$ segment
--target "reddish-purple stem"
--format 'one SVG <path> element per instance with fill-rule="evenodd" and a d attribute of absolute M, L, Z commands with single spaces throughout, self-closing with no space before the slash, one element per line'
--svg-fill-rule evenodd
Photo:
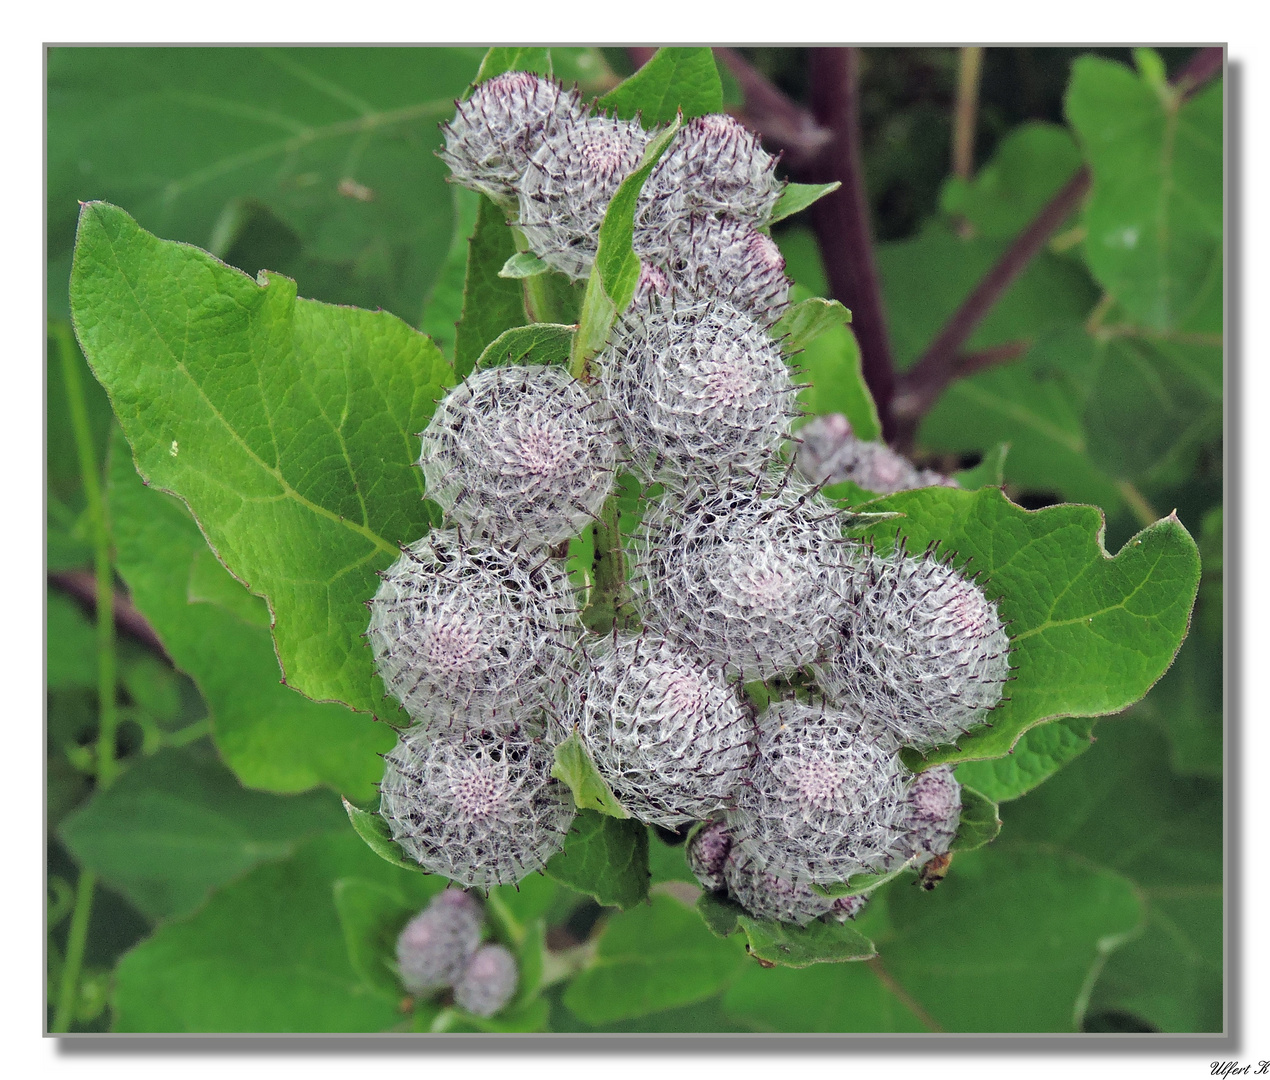
<path fill-rule="evenodd" d="M 892 402 L 896 385 L 879 279 L 875 263 L 860 137 L 858 50 L 854 48 L 814 48 L 810 50 L 811 101 L 814 119 L 831 132 L 831 138 L 811 172 L 817 182 L 841 181 L 842 187 L 812 205 L 811 215 L 832 296 L 852 310 L 852 326 L 860 345 L 863 375 L 876 404 L 885 439 L 892 438 L 895 427 Z"/>
<path fill-rule="evenodd" d="M 124 594 L 116 592 L 113 605 L 116 627 L 167 660 L 167 654 L 156 633 L 145 618 Z M 48 576 L 49 584 L 72 597 L 90 613 L 96 610 L 96 582 L 93 574 L 86 571 L 52 572 Z"/>

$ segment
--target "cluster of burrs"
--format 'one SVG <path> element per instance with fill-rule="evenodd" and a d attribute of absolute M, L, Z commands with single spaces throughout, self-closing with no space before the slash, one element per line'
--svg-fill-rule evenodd
<path fill-rule="evenodd" d="M 483 366 L 445 396 L 421 438 L 427 493 L 446 513 L 446 525 L 405 550 L 371 602 L 370 642 L 385 685 L 411 718 L 387 760 L 380 809 L 399 845 L 425 868 L 472 888 L 511 883 L 541 868 L 560 850 L 575 813 L 572 795 L 551 773 L 557 747 L 575 737 L 622 810 L 644 823 L 692 832 L 686 853 L 699 879 L 759 917 L 791 922 L 854 917 L 865 901 L 852 882 L 946 853 L 958 826 L 961 791 L 947 767 L 914 774 L 900 761 L 901 746 L 932 749 L 983 723 L 1003 694 L 1009 644 L 995 607 L 979 586 L 930 552 L 911 559 L 901 546 L 883 555 L 844 534 L 854 520 L 787 464 L 800 390 L 774 328 L 789 301 L 783 259 L 766 230 L 781 192 L 773 158 L 730 116 L 705 116 L 685 123 L 647 179 L 636 208 L 634 245 L 643 265 L 633 301 L 616 319 L 605 347 L 579 378 L 554 365 Z M 577 93 L 529 73 L 511 72 L 478 85 L 444 129 L 452 178 L 493 198 L 536 257 L 573 278 L 589 274 L 607 205 L 655 137 L 637 122 L 590 114 Z M 621 468 L 642 483 L 640 524 L 606 567 L 597 563 L 581 592 L 616 609 L 612 633 L 587 634 L 564 564 L 564 543 L 587 528 L 616 529 L 615 475 Z M 632 572 L 609 581 L 628 556 Z"/>
<path fill-rule="evenodd" d="M 407 923 L 397 939 L 396 954 L 399 975 L 407 992 L 416 997 L 432 996 L 451 989 L 455 1003 L 476 1016 L 489 1017 L 501 1010 L 513 998 L 519 973 L 514 956 L 503 946 L 495 943 L 481 944 L 483 915 L 480 903 L 467 893 L 456 889 L 446 889 L 435 897 L 426 908 Z"/>

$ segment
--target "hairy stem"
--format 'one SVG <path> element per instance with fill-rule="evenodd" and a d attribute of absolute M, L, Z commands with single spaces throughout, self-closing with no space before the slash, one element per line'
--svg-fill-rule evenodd
<path fill-rule="evenodd" d="M 594 549 L 591 596 L 582 617 L 585 625 L 595 633 L 606 634 L 615 629 L 629 629 L 634 620 L 634 609 L 628 585 L 624 545 L 620 529 L 620 514 L 617 495 L 615 491 L 604 503 L 597 521 L 591 525 Z"/>
<path fill-rule="evenodd" d="M 889 439 L 896 429 L 891 405 L 895 387 L 895 375 L 873 247 L 863 166 L 859 117 L 859 56 L 856 48 L 815 48 L 810 51 L 811 92 L 814 117 L 833 134 L 814 170 L 818 182 L 841 181 L 843 187 L 812 205 L 811 215 L 832 295 L 853 311 L 852 325 L 860 345 L 864 378 L 875 401 L 885 437 Z"/>

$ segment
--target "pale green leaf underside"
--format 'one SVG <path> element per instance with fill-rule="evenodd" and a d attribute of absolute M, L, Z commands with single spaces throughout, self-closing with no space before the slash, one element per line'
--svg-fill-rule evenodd
<path fill-rule="evenodd" d="M 578 809 L 591 809 L 618 819 L 628 819 L 630 815 L 614 795 L 611 788 L 597 770 L 579 733 L 575 730 L 555 748 L 551 775 L 569 786 Z"/>
<path fill-rule="evenodd" d="M 435 345 L 391 315 L 297 300 L 294 282 L 265 274 L 260 284 L 193 247 L 157 240 L 116 207 L 87 203 L 82 212 L 70 292 L 77 333 L 96 376 L 105 386 L 144 478 L 184 498 L 219 557 L 252 591 L 270 601 L 278 654 L 289 684 L 316 700 L 340 700 L 362 711 L 381 709 L 382 688 L 361 636 L 367 624 L 364 604 L 377 590 L 376 573 L 396 560 L 399 545 L 417 540 L 432 525 L 417 469 L 417 438 L 453 373 Z"/>
<path fill-rule="evenodd" d="M 790 183 L 786 184 L 773 209 L 769 224 L 774 223 L 801 211 L 820 199 L 841 187 L 841 182 L 835 181 L 827 184 L 810 184 Z"/>

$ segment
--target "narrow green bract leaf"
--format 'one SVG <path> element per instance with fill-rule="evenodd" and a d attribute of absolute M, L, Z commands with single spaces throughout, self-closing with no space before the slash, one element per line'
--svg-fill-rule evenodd
<path fill-rule="evenodd" d="M 620 803 L 605 780 L 598 772 L 576 729 L 555 748 L 551 775 L 567 784 L 579 809 L 595 810 L 617 819 L 626 819 L 631 816 Z"/>
<path fill-rule="evenodd" d="M 769 224 L 779 221 L 805 209 L 820 199 L 841 187 L 840 180 L 824 184 L 812 184 L 790 183 L 786 184 L 773 209 Z"/>
<path fill-rule="evenodd" d="M 834 898 L 862 894 L 873 891 L 914 868 L 917 860 L 908 860 L 883 873 L 862 873 L 853 875 L 845 882 L 826 885 L 820 885 L 813 883 L 809 886 L 813 891 L 823 896 Z"/>
<path fill-rule="evenodd" d="M 513 328 L 503 333 L 488 346 L 477 361 L 477 367 L 482 369 L 506 365 L 534 365 L 567 364 L 576 327 L 562 324 L 532 324 Z"/>
<path fill-rule="evenodd" d="M 785 967 L 803 968 L 814 964 L 866 960 L 877 954 L 871 941 L 849 924 L 814 921 L 804 927 L 753 918 L 734 902 L 706 891 L 698 900 L 697 909 L 712 932 L 721 937 L 731 936 L 739 931 L 744 935 L 749 953 L 760 960 Z"/>
<path fill-rule="evenodd" d="M 549 265 L 530 252 L 518 252 L 508 258 L 499 272 L 498 276 L 503 278 L 518 279 L 540 275 L 550 270 Z"/>
<path fill-rule="evenodd" d="M 435 342 L 449 361 L 454 362 L 457 325 L 462 313 L 470 238 L 475 230 L 480 201 L 478 193 L 456 185 L 452 185 L 455 220 L 450 245 L 445 262 L 428 298 L 420 322 L 420 329 Z"/>
<path fill-rule="evenodd" d="M 1000 832 L 1002 825 L 998 812 L 997 804 L 972 788 L 962 785 L 961 792 L 962 809 L 958 829 L 950 848 L 951 852 L 972 851 L 992 841 Z"/>
<path fill-rule="evenodd" d="M 425 873 L 422 867 L 407 855 L 393 839 L 388 825 L 378 813 L 360 809 L 344 798 L 342 802 L 350 822 L 360 838 L 381 858 L 395 866 L 420 873 Z"/>
<path fill-rule="evenodd" d="M 216 552 L 236 576 L 270 603 L 278 655 L 289 684 L 316 700 L 339 700 L 367 713 L 379 708 L 383 690 L 361 636 L 368 622 L 364 604 L 377 590 L 376 570 L 385 569 L 432 525 L 417 468 L 418 437 L 453 374 L 435 345 L 391 315 L 297 300 L 294 282 L 266 274 L 260 284 L 194 248 L 156 239 L 115 206 L 91 203 L 83 207 L 70 292 L 77 332 L 94 372 L 106 388 L 143 477 L 187 502 Z"/>
<path fill-rule="evenodd" d="M 555 880 L 594 897 L 601 904 L 628 909 L 647 898 L 650 880 L 647 827 L 634 820 L 621 821 L 593 810 L 581 810 L 573 823 L 564 849 L 547 863 L 544 871 Z"/>
<path fill-rule="evenodd" d="M 1011 638 L 1010 664 L 1015 669 L 1003 703 L 988 715 L 992 725 L 962 737 L 959 747 L 941 747 L 922 756 L 904 751 L 909 767 L 999 757 L 1008 753 L 1026 729 L 1057 716 L 1094 716 L 1119 711 L 1143 696 L 1170 664 L 1185 635 L 1199 580 L 1199 556 L 1194 542 L 1176 517 L 1162 519 L 1132 538 L 1113 559 L 1101 545 L 1103 517 L 1095 507 L 1064 505 L 1028 512 L 1010 502 L 998 489 L 985 488 L 973 493 L 947 488 L 927 488 L 893 495 L 866 505 L 868 509 L 900 511 L 908 516 L 869 528 L 883 551 L 897 535 L 906 536 L 908 551 L 921 551 L 934 542 L 969 574 L 982 573 L 981 583 L 990 599 L 1000 597 L 999 612 Z"/>
<path fill-rule="evenodd" d="M 507 226 L 504 214 L 490 199 L 481 195 L 476 225 L 469 244 L 462 314 L 456 330 L 455 374 L 461 379 L 468 375 L 487 346 L 506 330 L 526 323 L 522 284 L 499 275 L 508 260 L 517 255 L 513 231 Z"/>
<path fill-rule="evenodd" d="M 669 47 L 658 49 L 654 56 L 635 73 L 599 100 L 599 108 L 613 112 L 622 119 L 634 119 L 638 114 L 645 128 L 669 122 L 680 112 L 687 118 L 721 112 L 723 106 L 721 82 L 711 49 L 707 48 Z"/>
<path fill-rule="evenodd" d="M 818 297 L 814 297 L 795 304 L 789 308 L 771 330 L 772 336 L 782 340 L 782 347 L 788 352 L 799 350 L 830 328 L 844 325 L 851 321 L 851 312 L 839 302 Z"/>
<path fill-rule="evenodd" d="M 629 305 L 638 282 L 640 263 L 632 248 L 636 204 L 645 182 L 655 166 L 678 132 L 681 119 L 674 117 L 666 128 L 648 144 L 638 168 L 624 180 L 611 200 L 600 229 L 595 265 L 605 292 L 620 314 Z"/>

